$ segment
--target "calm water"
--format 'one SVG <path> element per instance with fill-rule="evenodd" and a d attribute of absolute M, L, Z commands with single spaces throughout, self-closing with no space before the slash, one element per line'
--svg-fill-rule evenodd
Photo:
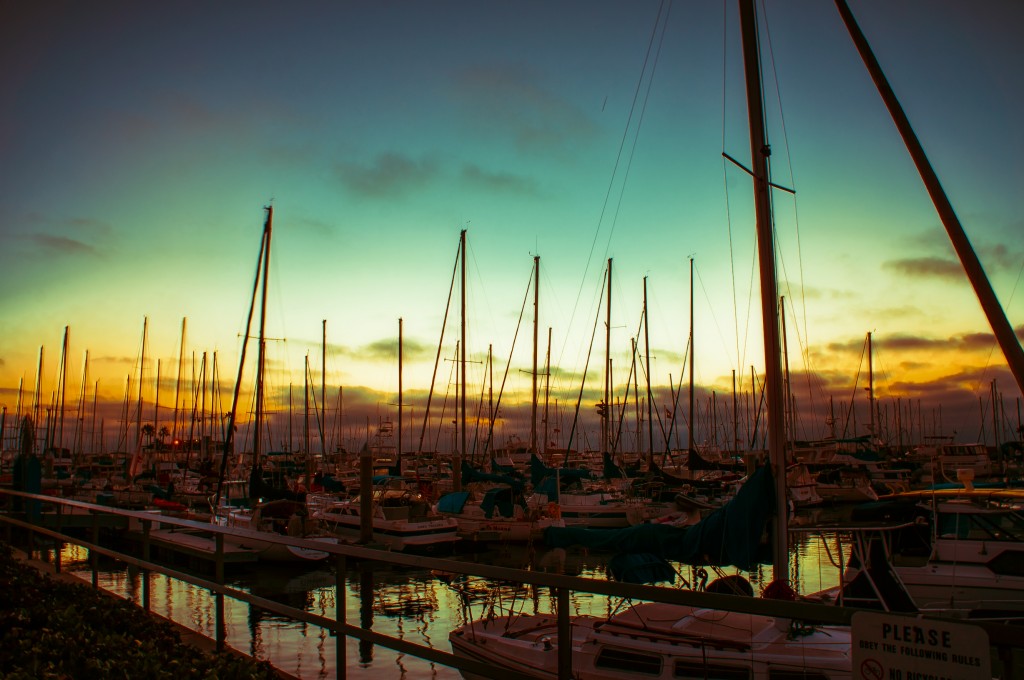
<path fill-rule="evenodd" d="M 347 622 L 414 643 L 450 652 L 447 637 L 452 629 L 494 607 L 496 611 L 553 612 L 553 597 L 548 590 L 494 583 L 478 578 L 448 582 L 426 571 L 374 565 L 372 573 L 353 565 L 346 576 L 345 609 Z M 227 645 L 261 659 L 270 660 L 277 668 L 302 678 L 327 678 L 336 676 L 336 640 L 325 629 L 287 620 L 257 608 L 225 597 Z M 331 619 L 336 615 L 335 575 L 332 569 L 261 565 L 228 574 L 227 581 L 232 587 Z M 569 574 L 604 580 L 608 555 L 582 551 L 508 546 L 480 552 L 459 551 L 456 559 Z M 458 671 L 381 647 L 349 639 L 346 649 L 349 678 L 461 678 Z M 155 574 L 151 583 L 152 610 L 208 637 L 215 638 L 215 600 L 207 590 Z M 799 592 L 809 593 L 838 583 L 836 536 L 826 534 L 824 545 L 820 539 L 796 533 L 791 564 L 792 579 Z M 140 604 L 142 584 L 137 574 L 112 567 L 99 573 L 99 586 Z M 608 615 L 621 603 L 599 595 L 572 593 L 571 600 L 574 614 Z M 65 570 L 91 579 L 86 551 L 69 545 L 62 555 Z M 746 574 L 757 593 L 772 579 L 770 565 Z M 681 577 L 692 583 L 700 579 L 690 567 L 675 565 Z"/>

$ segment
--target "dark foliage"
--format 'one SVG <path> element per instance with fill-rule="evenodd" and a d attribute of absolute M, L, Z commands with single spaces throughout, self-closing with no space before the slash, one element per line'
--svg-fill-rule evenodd
<path fill-rule="evenodd" d="M 82 584 L 66 583 L 46 576 L 15 559 L 9 546 L 0 542 L 0 677 L 14 680 L 108 678 L 259 680 L 280 677 L 270 665 L 227 653 L 209 654 L 183 642 L 177 630 L 167 623 L 147 614 L 134 605 Z"/>

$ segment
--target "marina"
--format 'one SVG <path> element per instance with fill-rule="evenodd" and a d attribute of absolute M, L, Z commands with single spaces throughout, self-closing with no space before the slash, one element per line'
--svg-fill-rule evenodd
<path fill-rule="evenodd" d="M 308 113 L 332 124 L 295 147 L 261 153 L 295 172 L 331 148 L 310 208 L 265 199 L 259 223 L 233 229 L 225 260 L 201 260 L 204 330 L 230 339 L 236 353 L 225 360 L 214 334 L 195 341 L 184 316 L 175 340 L 145 313 L 137 351 L 96 317 L 88 322 L 117 352 L 86 358 L 76 386 L 68 321 L 56 365 L 40 346 L 34 386 L 13 373 L 30 355 L 0 353 L 0 387 L 15 403 L 0 410 L 0 529 L 26 560 L 80 580 L 230 650 L 273 664 L 285 677 L 650 680 L 1010 680 L 1022 676 L 1024 603 L 1024 348 L 995 290 L 1016 290 L 1024 272 L 1016 242 L 988 224 L 989 241 L 972 244 L 950 198 L 964 190 L 983 224 L 1008 190 L 977 192 L 977 179 L 960 177 L 948 195 L 937 175 L 949 157 L 925 154 L 928 117 L 913 127 L 896 90 L 914 96 L 904 74 L 888 75 L 846 0 L 820 26 L 843 31 L 848 53 L 832 52 L 834 39 L 812 41 L 860 88 L 874 87 L 877 107 L 910 157 L 878 165 L 873 155 L 824 164 L 809 185 L 818 257 L 804 260 L 796 208 L 795 159 L 807 159 L 783 122 L 782 65 L 820 83 L 797 99 L 805 127 L 829 134 L 808 146 L 819 152 L 836 144 L 839 119 L 860 108 L 861 90 L 830 117 L 817 60 L 797 31 L 806 18 L 751 0 L 731 0 L 722 12 L 720 94 L 691 48 L 712 48 L 708 8 L 594 3 L 592 31 L 552 33 L 530 50 L 509 30 L 500 62 L 472 64 L 419 41 L 434 18 L 412 23 L 391 49 L 406 56 L 362 88 L 376 135 L 333 137 L 339 109 L 354 116 L 358 98 Z M 674 175 L 683 147 L 707 157 L 709 127 L 677 134 L 679 110 L 719 99 L 724 216 L 688 213 L 709 194 L 706 169 Z M 883 175 L 909 206 L 913 179 L 928 217 L 854 207 L 818 181 Z M 464 188 L 491 222 L 469 238 L 469 216 L 460 220 L 454 263 L 419 235 Z M 494 40 L 519 19 L 518 35 L 540 35 L 572 13 L 559 6 L 544 17 L 495 7 L 476 18 L 505 18 L 478 34 Z M 374 100 L 395 78 L 429 67 L 424 99 Z M 641 67 L 636 85 L 626 88 L 628 68 L 595 65 L 612 40 Z M 533 220 L 558 254 L 542 266 L 539 235 L 527 257 L 512 257 Z M 591 170 L 617 145 L 601 209 L 578 198 L 605 184 Z M 590 77 L 564 65 L 571 38 L 590 45 Z M 264 123 L 276 145 L 286 128 L 306 128 L 277 101 L 282 120 Z M 253 64 L 292 63 L 283 43 L 249 58 Z M 663 133 L 638 146 L 648 104 Z M 92 252 L 46 234 L 22 243 Z M 857 5 L 872 33 L 889 34 L 873 8 Z M 221 238 L 208 205 L 195 232 Z M 664 49 L 672 66 L 669 89 L 654 74 Z M 592 235 L 569 225 L 594 211 L 601 216 Z M 433 113 L 405 119 L 412 108 L 448 97 Z M 345 316 L 329 343 L 325 309 Z M 263 150 L 236 112 L 230 126 Z M 403 156 L 380 142 L 393 136 L 408 145 Z M 388 316 L 399 303 L 412 309 L 413 335 L 406 316 Z M 950 10 L 944 21 L 959 30 L 966 14 Z M 439 71 L 407 41 L 449 66 Z M 264 108 L 210 89 L 254 113 Z M 190 276 L 158 290 L 191 289 Z M 620 216 L 631 236 L 611 238 Z M 492 147 L 502 128 L 512 151 Z M 353 76 L 335 68 L 325 83 Z M 359 156 L 362 137 L 377 155 Z M 460 131 L 436 132 L 436 119 Z M 647 275 L 657 265 L 672 281 Z"/>

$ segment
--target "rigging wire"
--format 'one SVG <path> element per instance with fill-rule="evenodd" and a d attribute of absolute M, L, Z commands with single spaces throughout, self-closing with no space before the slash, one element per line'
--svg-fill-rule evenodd
<path fill-rule="evenodd" d="M 655 64 L 657 59 L 654 48 L 660 26 L 663 40 L 668 13 L 665 5 L 671 6 L 671 0 L 662 0 L 659 5 L 638 80 L 635 89 L 627 120 L 622 133 L 603 202 L 601 207 L 580 285 L 568 325 L 571 327 L 575 318 L 586 279 L 594 259 L 594 254 L 613 192 L 621 163 L 622 163 L 634 116 L 637 115 L 638 105 L 645 80 L 648 80 L 648 96 L 650 89 L 650 83 L 653 79 L 653 70 L 648 78 L 648 66 L 652 61 L 652 54 Z M 615 223 L 613 218 L 605 248 L 605 256 L 609 251 Z M 635 151 L 636 139 L 639 133 L 640 121 L 638 121 L 632 148 Z M 559 364 L 564 355 L 568 339 L 568 334 L 560 353 Z M 620 206 L 622 194 L 620 190 Z M 642 119 L 641 113 L 638 118 Z"/>

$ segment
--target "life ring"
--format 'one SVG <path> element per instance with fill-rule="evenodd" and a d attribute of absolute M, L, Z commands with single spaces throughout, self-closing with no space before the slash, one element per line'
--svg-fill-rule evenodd
<path fill-rule="evenodd" d="M 558 504 L 554 502 L 549 502 L 546 508 L 546 512 L 548 516 L 554 519 L 559 519 L 561 516 L 560 508 Z"/>

